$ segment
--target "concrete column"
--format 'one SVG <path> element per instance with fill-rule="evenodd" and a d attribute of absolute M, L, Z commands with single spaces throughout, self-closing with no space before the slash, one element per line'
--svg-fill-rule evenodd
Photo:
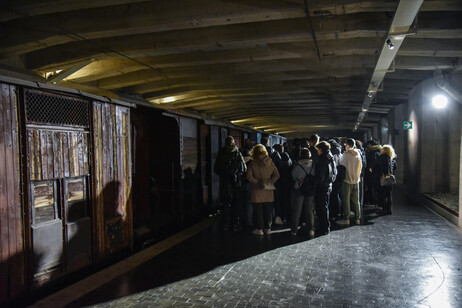
<path fill-rule="evenodd" d="M 461 183 L 462 175 L 462 122 L 461 120 L 460 122 L 461 136 L 460 153 L 459 158 L 460 162 L 459 169 L 459 212 L 459 221 L 458 225 L 462 230 L 462 187 Z M 462 108 L 460 108 L 460 119 L 462 120 Z"/>

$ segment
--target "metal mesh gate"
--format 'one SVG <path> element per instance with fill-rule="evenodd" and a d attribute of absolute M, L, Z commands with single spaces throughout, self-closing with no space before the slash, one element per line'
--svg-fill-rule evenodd
<path fill-rule="evenodd" d="M 32 124 L 59 125 L 78 127 L 89 127 L 89 101 L 77 98 L 51 93 L 41 91 L 33 89 L 25 89 L 24 93 L 25 99 L 25 103 L 26 119 L 27 123 Z"/>

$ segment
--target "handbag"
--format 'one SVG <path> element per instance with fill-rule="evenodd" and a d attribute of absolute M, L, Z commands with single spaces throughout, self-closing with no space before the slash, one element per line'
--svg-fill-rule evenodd
<path fill-rule="evenodd" d="M 265 182 L 267 183 L 264 183 L 264 190 L 276 190 L 276 188 L 273 183 L 269 182 Z"/>
<path fill-rule="evenodd" d="M 380 185 L 383 186 L 391 186 L 395 184 L 396 184 L 396 179 L 394 175 L 390 173 L 389 173 L 385 175 L 383 175 L 380 179 Z"/>

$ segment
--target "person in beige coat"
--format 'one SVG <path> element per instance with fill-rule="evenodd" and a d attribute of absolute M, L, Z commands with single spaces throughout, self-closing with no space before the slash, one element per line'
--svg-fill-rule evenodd
<path fill-rule="evenodd" d="M 251 201 L 253 205 L 253 211 L 255 216 L 256 228 L 252 233 L 258 235 L 269 234 L 270 232 L 272 219 L 272 204 L 274 201 L 274 183 L 278 180 L 280 176 L 278 171 L 272 160 L 268 155 L 267 151 L 263 145 L 258 144 L 252 149 L 251 154 L 252 160 L 249 165 L 246 174 L 246 178 L 251 184 Z"/>

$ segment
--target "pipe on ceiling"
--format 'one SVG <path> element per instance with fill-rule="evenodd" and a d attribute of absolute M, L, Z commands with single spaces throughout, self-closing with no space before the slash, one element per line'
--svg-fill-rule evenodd
<path fill-rule="evenodd" d="M 372 103 L 377 93 L 390 66 L 395 58 L 402 43 L 407 34 L 415 34 L 408 32 L 424 0 L 401 0 L 399 3 L 394 15 L 388 34 L 383 45 L 381 53 L 375 68 L 364 99 L 361 107 L 361 111 L 358 116 L 354 129 L 356 131 L 362 121 L 365 117 L 368 109 Z"/>

